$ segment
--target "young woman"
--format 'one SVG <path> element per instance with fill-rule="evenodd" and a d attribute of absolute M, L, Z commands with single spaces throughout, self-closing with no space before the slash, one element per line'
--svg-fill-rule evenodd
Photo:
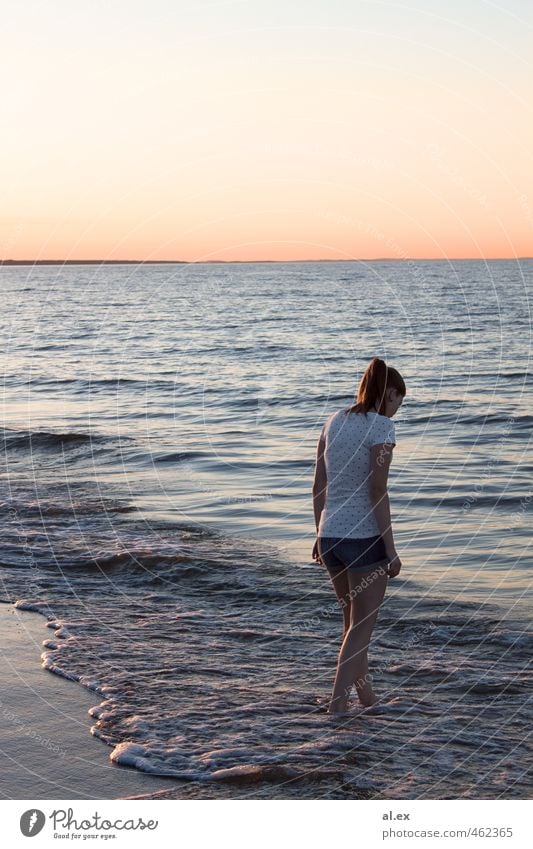
<path fill-rule="evenodd" d="M 389 579 L 400 573 L 401 562 L 396 551 L 392 532 L 387 482 L 393 447 L 396 443 L 394 424 L 391 420 L 407 394 L 404 380 L 396 369 L 387 366 L 382 359 L 374 357 L 369 364 L 358 387 L 357 402 L 348 408 L 338 410 L 327 419 L 319 438 L 313 489 L 313 499 L 317 536 L 312 554 L 313 558 L 326 567 L 338 599 L 343 609 L 344 628 L 333 691 L 328 709 L 330 715 L 347 712 L 350 691 L 354 683 L 361 704 L 366 707 L 377 702 L 368 672 L 368 646 Z"/>

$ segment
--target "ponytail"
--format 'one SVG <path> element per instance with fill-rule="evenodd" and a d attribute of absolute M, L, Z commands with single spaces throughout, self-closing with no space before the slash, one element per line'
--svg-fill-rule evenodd
<path fill-rule="evenodd" d="M 357 401 L 346 411 L 366 414 L 370 410 L 375 408 L 379 414 L 384 415 L 386 407 L 386 392 L 388 388 L 393 387 L 404 397 L 406 393 L 405 381 L 397 370 L 387 365 L 383 359 L 374 356 L 367 367 L 358 388 Z"/>

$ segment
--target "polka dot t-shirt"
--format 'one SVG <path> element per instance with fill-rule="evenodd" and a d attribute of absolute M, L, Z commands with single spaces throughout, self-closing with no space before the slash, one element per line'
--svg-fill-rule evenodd
<path fill-rule="evenodd" d="M 344 408 L 330 415 L 323 428 L 321 436 L 325 441 L 324 457 L 327 477 L 327 484 L 325 504 L 321 516 L 318 531 L 318 536 L 329 537 L 367 538 L 380 534 L 369 496 L 370 464 L 370 449 L 372 445 L 383 443 L 396 444 L 395 425 L 389 417 L 370 411 L 366 413 L 347 413 Z"/>

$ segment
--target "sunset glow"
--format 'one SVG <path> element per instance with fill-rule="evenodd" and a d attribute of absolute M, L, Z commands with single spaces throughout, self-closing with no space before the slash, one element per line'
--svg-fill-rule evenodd
<path fill-rule="evenodd" d="M 533 255 L 533 187 L 531 115 L 531 5 L 513 0 L 501 8 L 486 2 L 425 2 L 407 7 L 398 2 L 312 3 L 204 2 L 175 4 L 157 0 L 151 3 L 6 3 L 3 16 L 2 209 L 0 216 L 0 258 L 5 259 L 256 260 L 388 258 L 498 258 Z"/>

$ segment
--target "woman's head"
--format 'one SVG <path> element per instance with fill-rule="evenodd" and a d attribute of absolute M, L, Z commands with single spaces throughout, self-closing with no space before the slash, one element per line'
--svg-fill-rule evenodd
<path fill-rule="evenodd" d="M 380 358 L 374 357 L 368 365 L 359 385 L 356 403 L 349 408 L 349 412 L 362 412 L 366 413 L 370 410 L 392 417 L 400 406 L 406 394 L 405 382 L 399 372 L 394 368 L 388 365 Z"/>

